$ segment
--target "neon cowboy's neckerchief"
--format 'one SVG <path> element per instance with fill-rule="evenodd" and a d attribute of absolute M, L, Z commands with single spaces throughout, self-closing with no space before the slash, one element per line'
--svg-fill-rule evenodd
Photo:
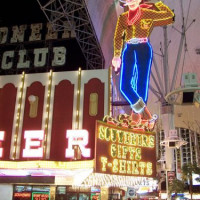
<path fill-rule="evenodd" d="M 140 18 L 141 14 L 141 9 L 139 8 L 148 8 L 152 7 L 152 5 L 144 4 L 140 4 L 137 9 L 133 10 L 130 10 L 129 8 L 128 17 L 128 25 L 132 25 Z"/>

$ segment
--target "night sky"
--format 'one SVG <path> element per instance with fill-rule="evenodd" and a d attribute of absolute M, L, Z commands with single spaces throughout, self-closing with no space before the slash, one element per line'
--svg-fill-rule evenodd
<path fill-rule="evenodd" d="M 15 25 L 37 23 L 42 22 L 46 22 L 47 20 L 38 3 L 37 0 L 22 0 L 16 1 L 18 0 L 13 0 L 11 1 L 3 1 L 3 7 L 1 4 L 0 9 L 0 26 L 10 26 Z"/>

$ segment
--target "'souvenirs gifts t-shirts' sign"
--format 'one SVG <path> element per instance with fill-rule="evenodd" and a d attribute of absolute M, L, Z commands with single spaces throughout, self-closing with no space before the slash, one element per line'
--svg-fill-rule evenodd
<path fill-rule="evenodd" d="M 96 172 L 101 173 L 118 175 L 150 177 L 156 177 L 156 149 L 155 144 L 156 138 L 154 133 L 150 132 L 134 131 L 130 129 L 126 129 L 119 127 L 111 125 L 98 121 L 96 128 Z"/>

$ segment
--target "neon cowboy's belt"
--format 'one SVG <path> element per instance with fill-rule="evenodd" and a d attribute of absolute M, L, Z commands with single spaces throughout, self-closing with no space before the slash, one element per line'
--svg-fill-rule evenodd
<path fill-rule="evenodd" d="M 133 44 L 146 43 L 148 42 L 148 38 L 133 38 L 128 41 L 126 42 L 129 44 Z"/>

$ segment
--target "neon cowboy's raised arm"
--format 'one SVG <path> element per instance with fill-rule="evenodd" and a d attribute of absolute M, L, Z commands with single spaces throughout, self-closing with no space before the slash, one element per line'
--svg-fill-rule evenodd
<path fill-rule="evenodd" d="M 166 25 L 171 24 L 174 22 L 174 16 L 175 16 L 171 9 L 166 5 L 162 2 L 160 1 L 156 3 L 155 4 L 155 5 L 158 9 L 158 11 L 153 11 L 153 26 L 162 26 Z"/>

